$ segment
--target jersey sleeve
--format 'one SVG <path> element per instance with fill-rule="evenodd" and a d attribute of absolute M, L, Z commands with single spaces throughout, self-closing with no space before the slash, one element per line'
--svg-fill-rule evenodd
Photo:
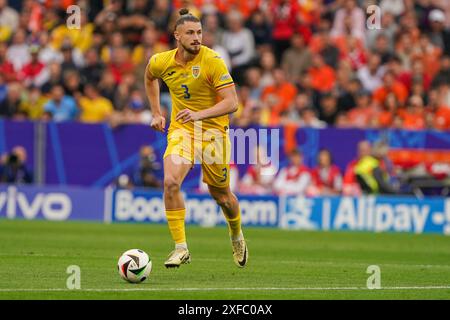
<path fill-rule="evenodd" d="M 159 54 L 154 54 L 150 59 L 148 64 L 146 68 L 146 73 L 147 77 L 150 76 L 154 77 L 155 78 L 160 78 L 162 73 L 162 60 L 159 56 Z"/>
<path fill-rule="evenodd" d="M 231 76 L 223 59 L 218 56 L 216 56 L 212 59 L 211 80 L 213 87 L 217 90 L 218 90 L 234 85 L 234 82 Z"/>

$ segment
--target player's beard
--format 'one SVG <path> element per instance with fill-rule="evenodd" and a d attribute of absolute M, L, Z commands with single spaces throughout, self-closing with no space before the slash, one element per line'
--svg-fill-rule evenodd
<path fill-rule="evenodd" d="M 181 43 L 182 46 L 184 50 L 193 55 L 197 55 L 199 52 L 201 47 L 199 43 L 199 48 L 197 49 L 190 48 Z"/>

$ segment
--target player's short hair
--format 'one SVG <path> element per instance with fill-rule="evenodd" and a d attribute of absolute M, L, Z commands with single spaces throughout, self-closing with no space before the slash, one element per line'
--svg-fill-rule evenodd
<path fill-rule="evenodd" d="M 179 14 L 180 16 L 176 22 L 175 27 L 176 30 L 178 26 L 183 24 L 188 21 L 192 22 L 196 22 L 200 23 L 200 21 L 198 18 L 191 14 L 187 8 L 183 8 L 179 10 Z"/>

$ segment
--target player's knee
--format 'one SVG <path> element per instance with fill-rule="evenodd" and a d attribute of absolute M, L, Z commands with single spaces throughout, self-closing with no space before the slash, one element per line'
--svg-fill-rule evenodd
<path fill-rule="evenodd" d="M 220 207 L 225 208 L 231 208 L 232 204 L 232 199 L 230 195 L 226 194 L 216 194 L 212 196 L 216 202 Z"/>
<path fill-rule="evenodd" d="M 180 183 L 175 179 L 171 177 L 166 177 L 164 180 L 164 192 L 169 195 L 178 192 L 180 189 Z"/>

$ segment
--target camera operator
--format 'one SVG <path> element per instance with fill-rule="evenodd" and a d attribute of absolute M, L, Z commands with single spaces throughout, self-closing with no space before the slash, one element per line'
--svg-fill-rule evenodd
<path fill-rule="evenodd" d="M 0 182 L 5 183 L 25 184 L 33 182 L 33 177 L 31 172 L 27 169 L 26 164 L 27 154 L 25 148 L 17 146 L 10 153 L 6 155 L 1 164 L 0 171 Z"/>

